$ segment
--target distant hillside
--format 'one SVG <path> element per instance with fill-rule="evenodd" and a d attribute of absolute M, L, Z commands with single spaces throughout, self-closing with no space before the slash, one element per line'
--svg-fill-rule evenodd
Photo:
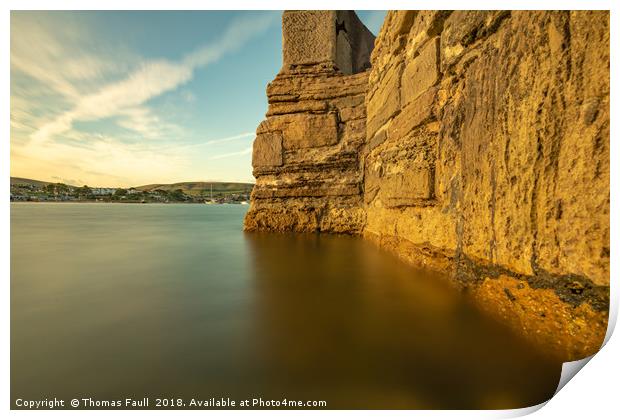
<path fill-rule="evenodd" d="M 181 182 L 170 184 L 151 184 L 140 186 L 135 188 L 142 191 L 146 191 L 160 189 L 166 191 L 173 191 L 180 188 L 185 194 L 192 195 L 197 195 L 203 193 L 209 194 L 211 190 L 211 184 L 213 189 L 213 193 L 235 193 L 250 192 L 255 184 L 249 183 L 221 182 Z M 49 182 L 25 178 L 15 177 L 10 178 L 11 185 L 26 184 L 38 187 L 42 187 L 55 182 Z"/>
<path fill-rule="evenodd" d="M 218 182 L 178 182 L 180 183 L 166 184 L 151 184 L 135 187 L 137 190 L 146 191 L 160 189 L 166 191 L 172 191 L 180 188 L 185 194 L 192 195 L 198 195 L 204 192 L 208 194 L 211 190 L 211 185 L 212 187 L 213 193 L 235 193 L 248 192 L 252 190 L 254 184 L 250 183 Z"/>
<path fill-rule="evenodd" d="M 52 184 L 56 182 L 49 182 L 25 178 L 15 177 L 10 177 L 10 185 L 24 185 L 22 184 L 33 185 L 39 187 L 43 187 L 49 184 Z"/>

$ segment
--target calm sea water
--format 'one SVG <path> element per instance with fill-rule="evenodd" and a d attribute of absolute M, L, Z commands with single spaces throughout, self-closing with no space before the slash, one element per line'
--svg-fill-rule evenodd
<path fill-rule="evenodd" d="M 212 398 L 325 400 L 328 408 L 513 408 L 537 404 L 553 395 L 562 365 L 547 359 L 492 320 L 480 314 L 442 279 L 414 270 L 374 246 L 356 238 L 321 235 L 244 234 L 241 227 L 246 206 L 15 203 L 11 205 L 11 394 L 13 407 L 16 399 L 87 398 L 106 400 L 148 397 L 152 409 L 156 397 L 208 400 Z"/>

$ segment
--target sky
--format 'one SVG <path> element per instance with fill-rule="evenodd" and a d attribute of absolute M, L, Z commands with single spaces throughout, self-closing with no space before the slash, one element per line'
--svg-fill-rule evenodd
<path fill-rule="evenodd" d="M 77 185 L 130 187 L 147 184 L 192 181 L 223 181 L 252 182 L 251 151 L 255 130 L 267 111 L 265 88 L 281 68 L 281 11 L 50 11 L 46 12 L 12 11 L 11 16 L 11 176 Z M 373 33 L 378 33 L 385 11 L 358 11 L 358 15 Z"/>

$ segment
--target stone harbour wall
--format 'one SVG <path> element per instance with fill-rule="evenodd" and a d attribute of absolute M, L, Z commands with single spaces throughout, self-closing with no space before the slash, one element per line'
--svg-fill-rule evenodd
<path fill-rule="evenodd" d="M 252 196 L 251 206 L 245 219 L 245 229 L 251 231 L 257 230 L 315 232 L 315 231 L 360 234 L 365 224 L 365 216 L 362 206 L 363 173 L 361 159 L 366 137 L 365 93 L 368 85 L 368 73 L 359 71 L 368 68 L 374 37 L 352 11 L 289 11 L 283 13 L 283 68 L 266 90 L 269 106 L 266 118 L 258 128 L 253 150 L 252 161 L 256 183 Z"/>
<path fill-rule="evenodd" d="M 253 162 L 257 182 L 246 221 L 246 230 L 313 231 L 360 234 L 415 265 L 449 273 L 476 303 L 534 342 L 566 360 L 582 358 L 599 349 L 606 331 L 609 300 L 609 147 L 609 12 L 596 11 L 391 11 L 387 15 L 367 64 L 369 38 L 351 12 L 284 12 L 284 68 L 268 88 L 269 112 L 257 131 Z M 300 46 L 289 32 L 297 32 L 305 14 L 323 25 L 321 34 L 316 23 L 305 29 L 330 42 Z M 298 55 L 286 53 L 295 43 Z M 286 22 L 297 20 L 295 29 Z"/>

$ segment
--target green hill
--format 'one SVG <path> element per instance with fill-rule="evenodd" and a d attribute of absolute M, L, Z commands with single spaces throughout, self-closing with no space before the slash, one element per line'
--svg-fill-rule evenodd
<path fill-rule="evenodd" d="M 166 191 L 172 191 L 180 189 L 186 194 L 191 195 L 210 194 L 211 188 L 214 194 L 229 193 L 237 193 L 250 192 L 255 184 L 249 183 L 223 182 L 178 182 L 180 183 L 166 184 L 151 184 L 135 187 L 135 189 L 143 191 L 150 191 L 159 189 Z"/>
<path fill-rule="evenodd" d="M 10 177 L 10 185 L 33 185 L 37 187 L 43 187 L 49 184 L 54 184 L 57 182 L 50 182 L 31 179 L 26 178 L 14 177 Z"/>
<path fill-rule="evenodd" d="M 206 195 L 210 194 L 211 186 L 214 194 L 221 195 L 221 194 L 240 193 L 250 192 L 255 184 L 249 183 L 225 182 L 180 182 L 171 184 L 151 184 L 135 187 L 135 189 L 143 191 L 148 191 L 160 189 L 166 191 L 173 191 L 181 188 L 185 194 L 192 195 Z M 38 187 L 42 187 L 55 182 L 49 182 L 25 178 L 15 177 L 10 178 L 11 185 L 33 185 Z"/>

